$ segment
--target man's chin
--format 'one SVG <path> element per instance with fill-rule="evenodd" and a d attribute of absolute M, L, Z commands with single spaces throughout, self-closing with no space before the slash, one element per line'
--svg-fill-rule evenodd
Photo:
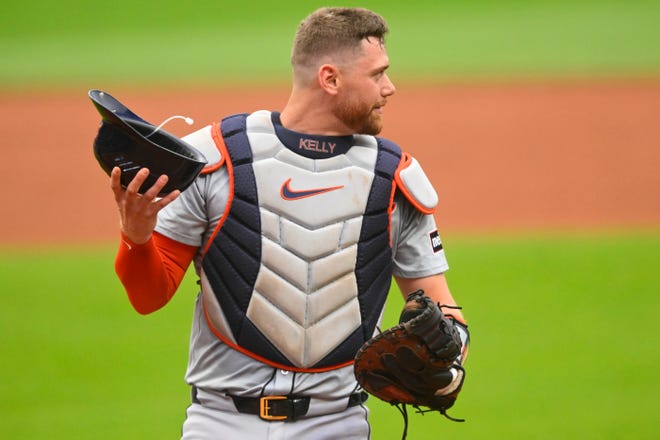
<path fill-rule="evenodd" d="M 365 134 L 373 135 L 377 135 L 378 134 L 382 131 L 383 125 L 381 120 L 380 117 L 371 120 L 369 124 L 365 126 Z"/>
<path fill-rule="evenodd" d="M 382 131 L 383 125 L 381 115 L 372 112 L 366 118 L 358 119 L 357 118 L 350 122 L 346 121 L 347 125 L 351 126 L 355 129 L 355 133 L 361 134 L 372 135 L 376 135 Z"/>

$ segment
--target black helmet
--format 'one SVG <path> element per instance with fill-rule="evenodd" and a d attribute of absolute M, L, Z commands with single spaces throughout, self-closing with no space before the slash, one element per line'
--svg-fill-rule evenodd
<path fill-rule="evenodd" d="M 153 185 L 159 176 L 165 174 L 170 178 L 158 196 L 165 195 L 176 189 L 183 191 L 190 185 L 203 169 L 207 162 L 206 158 L 195 148 L 181 139 L 147 122 L 135 114 L 109 94 L 99 90 L 89 90 L 88 95 L 102 117 L 101 124 L 94 142 L 94 154 L 102 168 L 108 175 L 116 165 L 122 169 L 121 183 L 125 188 L 140 169 L 145 167 L 150 170 L 150 174 L 138 192 L 143 193 Z"/>

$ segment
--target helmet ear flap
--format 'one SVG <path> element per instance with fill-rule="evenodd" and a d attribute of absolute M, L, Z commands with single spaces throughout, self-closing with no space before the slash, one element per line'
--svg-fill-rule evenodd
<path fill-rule="evenodd" d="M 138 192 L 143 193 L 153 185 L 159 176 L 165 174 L 170 178 L 158 196 L 163 196 L 176 189 L 183 191 L 194 181 L 208 162 L 202 153 L 183 140 L 142 119 L 109 94 L 98 90 L 90 90 L 88 95 L 102 118 L 101 124 L 93 144 L 95 156 L 101 167 L 108 175 L 115 166 L 122 170 L 121 183 L 125 188 L 141 168 L 148 168 L 151 173 Z"/>

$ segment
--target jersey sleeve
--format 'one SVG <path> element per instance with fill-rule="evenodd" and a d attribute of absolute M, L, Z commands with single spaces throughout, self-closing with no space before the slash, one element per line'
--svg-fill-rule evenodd
<path fill-rule="evenodd" d="M 183 138 L 204 154 L 210 163 L 196 179 L 179 197 L 159 212 L 155 231 L 174 240 L 193 246 L 202 246 L 211 236 L 218 224 L 228 205 L 230 188 L 228 172 L 222 152 L 224 145 L 220 131 L 220 125 L 215 123 L 190 134 Z"/>
<path fill-rule="evenodd" d="M 403 278 L 419 278 L 444 273 L 449 267 L 433 214 L 425 214 L 421 212 L 410 203 L 406 197 L 398 193 L 395 196 L 395 207 L 392 217 L 393 274 Z"/>
<path fill-rule="evenodd" d="M 115 270 L 127 293 L 129 300 L 136 311 L 142 314 L 147 314 L 159 309 L 169 302 L 180 284 L 190 263 L 197 252 L 198 247 L 184 244 L 168 238 L 155 232 L 147 243 L 138 245 L 132 242 L 122 234 L 120 246 L 115 261 Z"/>
<path fill-rule="evenodd" d="M 157 225 L 155 230 L 159 233 L 179 242 L 194 246 L 201 247 L 211 237 L 224 213 L 229 200 L 229 178 L 226 168 L 222 167 L 215 172 L 201 176 L 175 200 L 159 212 Z"/>

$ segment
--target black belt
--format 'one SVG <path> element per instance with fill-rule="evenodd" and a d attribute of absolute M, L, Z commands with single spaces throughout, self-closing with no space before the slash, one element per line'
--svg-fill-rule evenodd
<path fill-rule="evenodd" d="M 238 412 L 243 413 L 257 415 L 263 420 L 272 421 L 292 421 L 307 414 L 310 403 L 310 397 L 305 397 L 283 396 L 276 395 L 274 396 L 265 396 L 258 398 L 235 396 L 229 396 L 231 397 Z M 368 397 L 367 393 L 363 391 L 349 395 L 347 403 L 347 408 L 360 405 L 366 401 Z M 193 386 L 192 397 L 193 403 L 200 403 L 196 395 L 196 390 Z"/>

